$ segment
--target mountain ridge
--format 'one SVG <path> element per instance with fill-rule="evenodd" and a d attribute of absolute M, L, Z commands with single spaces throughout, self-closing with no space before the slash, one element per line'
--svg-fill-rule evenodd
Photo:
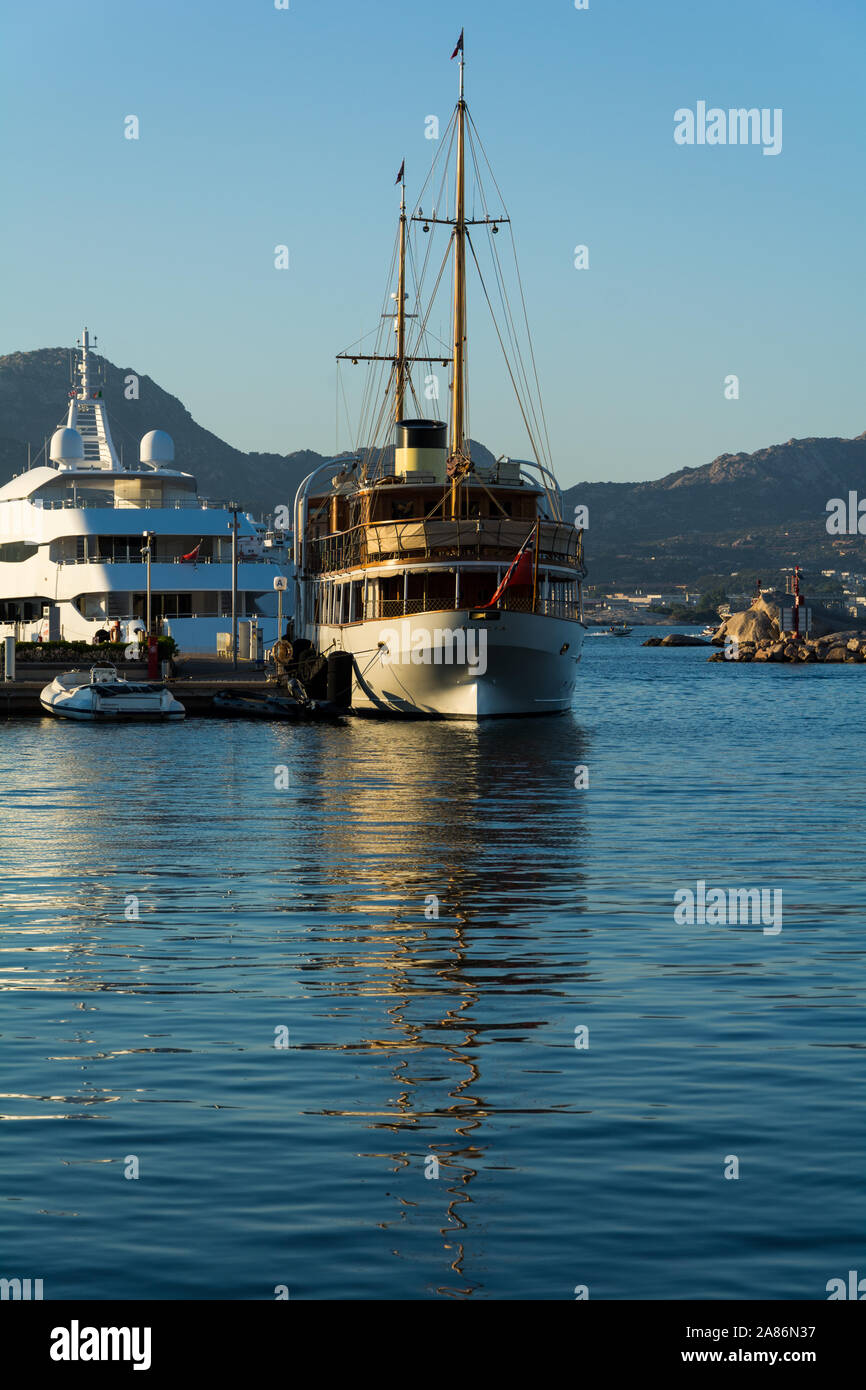
<path fill-rule="evenodd" d="M 778 568 L 796 562 L 825 568 L 866 566 L 866 550 L 861 536 L 833 538 L 825 530 L 827 501 L 866 485 L 866 431 L 852 439 L 810 437 L 767 446 L 753 452 L 722 453 L 706 464 L 677 469 L 659 479 L 636 482 L 580 482 L 563 491 L 567 517 L 579 503 L 590 508 L 586 544 L 591 583 L 637 585 L 693 582 L 702 576 L 730 573 L 733 560 L 741 570 Z M 147 375 L 92 354 L 104 372 L 103 391 L 117 448 L 136 459 L 139 438 L 151 428 L 165 429 L 175 439 L 177 466 L 196 475 L 202 494 L 225 500 L 235 497 L 247 510 L 271 516 L 279 505 L 290 505 L 300 481 L 328 456 L 311 449 L 293 449 L 283 454 L 238 450 L 195 421 L 187 407 Z M 26 469 L 28 439 L 35 454 L 63 417 L 69 384 L 69 349 L 49 348 L 0 356 L 0 482 Z M 482 444 L 472 441 L 473 457 L 489 464 L 493 457 Z M 131 374 L 138 382 L 137 398 L 127 399 L 124 387 Z"/>

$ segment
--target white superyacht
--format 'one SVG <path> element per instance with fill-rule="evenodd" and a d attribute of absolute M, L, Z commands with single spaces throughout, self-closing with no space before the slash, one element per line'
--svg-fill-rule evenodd
<path fill-rule="evenodd" d="M 92 642 L 103 631 L 126 643 L 146 626 L 149 587 L 152 626 L 173 637 L 185 654 L 216 654 L 218 634 L 231 634 L 233 513 L 228 504 L 199 498 L 195 477 L 174 467 L 174 443 L 166 432 L 152 429 L 140 440 L 138 465 L 125 466 L 115 448 L 88 328 L 83 329 L 65 421 L 52 435 L 45 460 L 0 487 L 0 634 L 23 641 L 67 640 Z M 266 645 L 277 639 L 277 601 L 273 581 L 291 570 L 278 549 L 265 545 L 261 527 L 237 508 L 237 614 L 239 622 L 256 618 Z"/>

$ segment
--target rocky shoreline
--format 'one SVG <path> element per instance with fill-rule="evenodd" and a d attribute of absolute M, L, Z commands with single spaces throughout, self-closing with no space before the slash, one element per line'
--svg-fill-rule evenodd
<path fill-rule="evenodd" d="M 731 642 L 726 650 L 716 651 L 707 659 L 712 662 L 727 661 L 740 661 L 861 663 L 866 661 L 866 635 L 859 632 L 841 632 L 815 638 L 786 634 L 775 640 L 737 642 L 735 648 Z"/>
<path fill-rule="evenodd" d="M 644 642 L 643 646 L 699 646 L 708 645 L 723 648 L 708 657 L 709 662 L 734 661 L 744 662 L 763 661 L 777 663 L 862 663 L 866 662 L 866 632 L 859 629 L 835 630 L 839 619 L 815 606 L 811 611 L 811 625 L 808 635 L 782 631 L 780 625 L 783 605 L 789 607 L 792 601 L 789 596 L 757 598 L 749 609 L 732 615 L 721 624 L 711 639 L 679 634 L 651 638 Z"/>

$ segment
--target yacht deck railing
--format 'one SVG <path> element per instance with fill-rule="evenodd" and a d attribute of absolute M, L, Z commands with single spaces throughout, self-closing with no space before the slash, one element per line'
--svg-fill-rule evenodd
<path fill-rule="evenodd" d="M 307 568 L 314 573 L 336 572 L 383 562 L 462 559 L 471 560 L 511 561 L 532 535 L 536 523 L 525 520 L 498 520 L 490 518 L 469 518 L 446 521 L 404 520 L 362 524 L 336 534 L 307 540 Z M 542 521 L 540 528 L 539 558 L 541 563 L 560 563 L 579 569 L 583 568 L 583 533 L 565 523 Z"/>

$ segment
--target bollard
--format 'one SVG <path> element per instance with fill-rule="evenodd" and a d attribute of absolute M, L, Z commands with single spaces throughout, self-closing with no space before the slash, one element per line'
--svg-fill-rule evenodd
<path fill-rule="evenodd" d="M 4 681 L 11 682 L 16 680 L 16 661 L 15 640 L 15 636 L 7 636 L 4 640 Z"/>

